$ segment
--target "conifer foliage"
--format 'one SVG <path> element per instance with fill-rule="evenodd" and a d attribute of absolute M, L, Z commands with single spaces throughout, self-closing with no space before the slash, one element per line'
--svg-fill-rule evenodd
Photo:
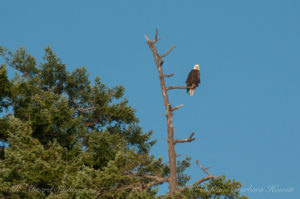
<path fill-rule="evenodd" d="M 0 152 L 0 197 L 12 199 L 19 198 L 153 198 L 157 196 L 157 185 L 164 183 L 169 175 L 169 169 L 167 164 L 162 162 L 162 158 L 156 159 L 148 153 L 155 142 L 150 140 L 152 132 L 143 132 L 135 115 L 135 111 L 124 97 L 124 89 L 121 85 L 110 89 L 97 77 L 91 84 L 86 68 L 80 67 L 71 72 L 66 71 L 66 66 L 49 47 L 45 49 L 45 55 L 40 63 L 22 48 L 12 52 L 0 46 L 0 53 L 3 59 L 0 68 L 0 139 L 5 145 Z M 210 198 L 211 194 L 208 190 L 213 186 L 227 185 L 228 193 L 220 193 L 222 195 L 238 197 L 239 195 L 235 188 L 239 188 L 240 184 L 236 182 L 227 183 L 224 179 L 202 186 L 194 187 L 181 193 L 181 197 L 191 197 Z M 182 173 L 189 164 L 187 159 L 182 162 L 178 162 L 178 171 L 182 184 L 186 183 L 189 177 Z M 8 78 L 7 68 L 16 72 L 14 77 Z M 166 194 L 164 197 L 169 198 Z"/>

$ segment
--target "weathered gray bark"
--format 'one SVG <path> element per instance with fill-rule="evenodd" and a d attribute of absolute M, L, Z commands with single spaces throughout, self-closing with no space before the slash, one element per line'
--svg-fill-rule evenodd
<path fill-rule="evenodd" d="M 162 61 L 162 56 L 159 55 L 156 48 L 154 44 L 157 42 L 157 31 L 156 33 L 155 40 L 151 41 L 146 37 L 147 41 L 148 42 L 146 42 L 153 53 L 155 62 L 159 73 L 159 76 L 162 94 L 163 96 L 164 104 L 166 111 L 167 124 L 168 132 L 168 150 L 169 158 L 170 174 L 169 178 L 170 192 L 172 194 L 177 191 L 178 187 L 177 179 L 176 162 L 176 157 L 174 145 L 175 145 L 174 140 L 173 116 L 171 105 L 170 105 L 165 84 L 165 80 L 164 78 L 165 76 L 162 69 L 163 59 Z M 163 56 L 165 56 L 175 47 L 173 47 Z"/>
<path fill-rule="evenodd" d="M 159 40 L 157 36 L 158 36 L 158 32 L 156 29 L 155 39 L 151 41 L 145 34 L 147 44 L 151 50 L 153 54 L 156 65 L 158 70 L 161 88 L 162 93 L 166 112 L 165 115 L 167 119 L 168 139 L 168 151 L 169 159 L 170 175 L 168 179 L 169 184 L 170 188 L 170 194 L 174 194 L 175 192 L 179 192 L 184 190 L 194 185 L 197 185 L 207 180 L 214 178 L 212 175 L 197 162 L 201 169 L 210 176 L 205 177 L 190 185 L 181 189 L 178 189 L 177 170 L 176 166 L 176 162 L 175 143 L 181 143 L 190 142 L 196 139 L 192 136 L 194 136 L 194 132 L 186 139 L 174 139 L 173 115 L 173 112 L 184 105 L 180 105 L 173 108 L 170 104 L 168 96 L 167 91 L 173 89 L 183 89 L 192 88 L 194 87 L 180 86 L 172 86 L 166 87 L 165 82 L 165 77 L 170 77 L 174 75 L 173 73 L 169 74 L 164 74 L 163 71 L 162 66 L 164 62 L 162 58 L 168 55 L 176 46 L 172 46 L 168 52 L 162 55 L 158 54 L 155 44 Z"/>

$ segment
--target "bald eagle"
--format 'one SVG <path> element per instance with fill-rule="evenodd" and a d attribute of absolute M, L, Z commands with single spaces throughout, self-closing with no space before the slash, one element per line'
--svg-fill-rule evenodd
<path fill-rule="evenodd" d="M 193 96 L 194 92 L 196 88 L 200 83 L 200 67 L 199 65 L 195 65 L 193 69 L 194 70 L 191 70 L 186 80 L 186 86 L 189 87 L 193 87 L 191 88 L 187 88 L 187 94 L 188 92 L 190 96 Z"/>

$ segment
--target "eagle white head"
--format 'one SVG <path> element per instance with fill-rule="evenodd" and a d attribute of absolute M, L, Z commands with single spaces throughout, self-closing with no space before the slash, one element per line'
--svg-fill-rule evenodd
<path fill-rule="evenodd" d="M 194 69 L 197 70 L 201 69 L 200 68 L 200 67 L 197 63 L 195 66 L 194 64 Z"/>

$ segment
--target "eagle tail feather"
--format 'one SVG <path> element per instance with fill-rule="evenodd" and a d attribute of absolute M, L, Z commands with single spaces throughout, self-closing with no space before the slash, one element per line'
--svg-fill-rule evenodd
<path fill-rule="evenodd" d="M 190 89 L 189 92 L 190 96 L 193 96 L 195 89 Z"/>

